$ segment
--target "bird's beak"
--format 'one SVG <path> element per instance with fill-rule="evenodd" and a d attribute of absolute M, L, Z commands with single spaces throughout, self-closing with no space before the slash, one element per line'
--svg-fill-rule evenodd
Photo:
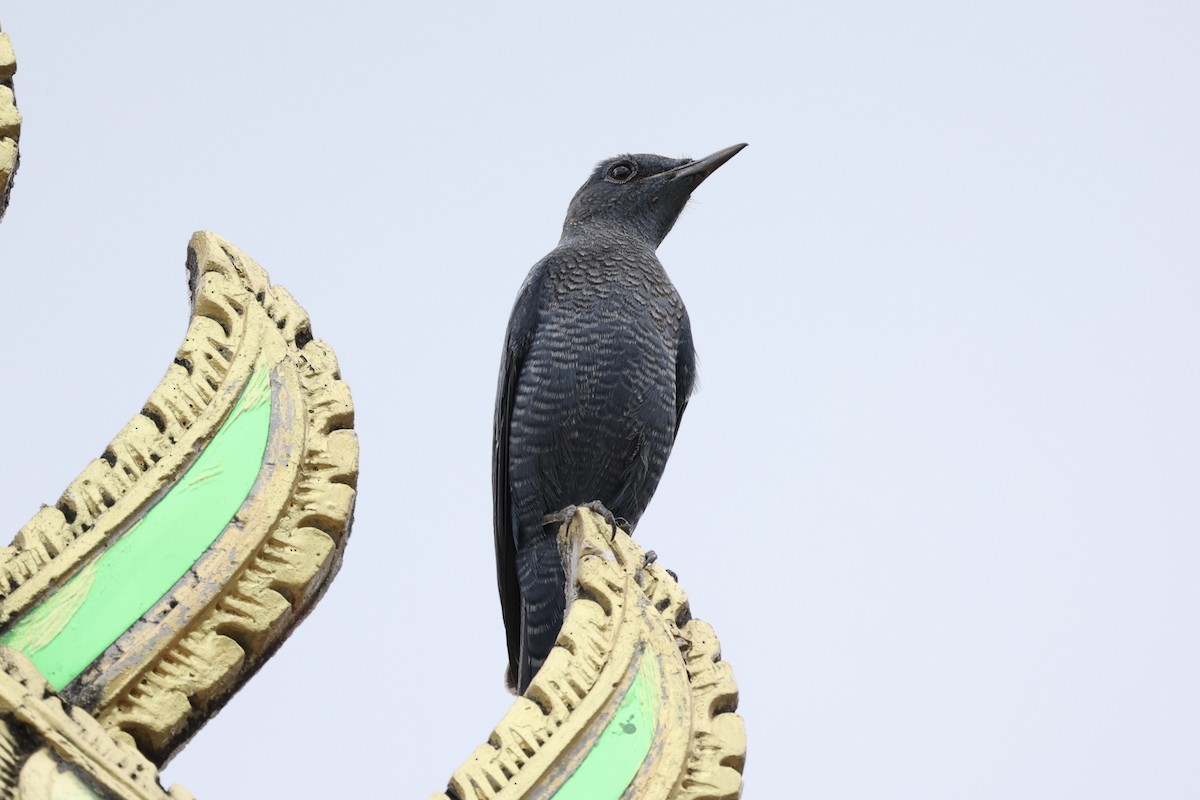
<path fill-rule="evenodd" d="M 747 143 L 740 143 L 723 149 L 703 158 L 694 161 L 660 174 L 675 179 L 691 176 L 697 176 L 697 183 L 705 179 L 721 166 L 746 147 Z"/>

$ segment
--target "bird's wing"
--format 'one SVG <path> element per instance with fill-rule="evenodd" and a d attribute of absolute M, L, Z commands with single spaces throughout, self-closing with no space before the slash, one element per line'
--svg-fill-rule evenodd
<path fill-rule="evenodd" d="M 516 542 L 509 476 L 509 440 L 513 406 L 522 367 L 536 326 L 539 282 L 536 267 L 522 286 L 514 305 L 505 342 L 498 383 L 494 428 L 493 455 L 493 513 L 498 587 L 505 630 L 509 661 L 508 683 L 511 689 L 516 686 L 521 639 L 521 599 L 516 567 Z"/>
<path fill-rule="evenodd" d="M 697 362 L 691 330 L 690 321 L 685 310 L 683 315 L 681 333 L 676 355 L 676 415 L 674 431 L 674 435 L 677 436 L 682 417 L 690 397 L 696 387 Z"/>

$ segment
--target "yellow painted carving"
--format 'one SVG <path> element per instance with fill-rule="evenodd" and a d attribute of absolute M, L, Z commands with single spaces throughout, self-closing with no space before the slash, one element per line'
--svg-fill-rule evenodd
<path fill-rule="evenodd" d="M 157 770 L 142 754 L 113 740 L 93 718 L 83 711 L 64 705 L 25 656 L 16 650 L 0 647 L 0 795 L 27 800 L 49 800 L 66 797 L 112 796 L 130 800 L 192 800 L 191 795 L 177 785 L 165 793 L 159 784 Z"/>
<path fill-rule="evenodd" d="M 652 660 L 659 673 L 658 712 L 652 747 L 621 797 L 644 800 L 731 800 L 740 796 L 745 753 L 744 724 L 736 712 L 737 692 L 728 663 L 719 659 L 719 644 L 710 626 L 689 616 L 686 597 L 673 578 L 656 563 L 646 564 L 644 552 L 622 531 L 610 540 L 610 528 L 594 513 L 582 508 L 558 536 L 568 580 L 568 611 L 558 642 L 524 698 L 519 696 L 488 739 L 451 777 L 450 788 L 455 796 L 475 800 L 549 800 L 563 789 L 616 716 L 640 661 Z M 430 800 L 448 800 L 449 794 L 435 794 Z"/>
<path fill-rule="evenodd" d="M 18 146 L 22 120 L 16 104 L 12 86 L 12 77 L 16 70 L 16 62 L 10 39 L 7 34 L 0 32 L 0 218 L 2 218 L 7 205 L 13 177 L 19 162 Z"/>
<path fill-rule="evenodd" d="M 219 237 L 203 232 L 193 237 L 188 253 L 193 316 L 182 347 L 143 409 L 111 442 L 102 457 L 88 465 L 53 507 L 42 509 L 0 553 L 0 630 L 8 631 L 56 586 L 83 593 L 88 564 L 115 546 L 188 472 L 223 425 L 227 424 L 257 365 L 271 365 L 258 371 L 257 401 L 269 401 L 271 422 L 261 469 L 249 497 L 233 498 L 238 517 L 171 588 L 132 627 L 62 689 L 63 697 L 89 710 L 108 728 L 160 764 L 235 691 L 310 609 L 338 568 L 354 503 L 358 453 L 350 396 L 330 347 L 312 337 L 306 315 L 283 288 L 271 286 L 263 269 Z M 98 574 L 91 587 L 95 592 L 104 578 Z"/>
<path fill-rule="evenodd" d="M 261 468 L 270 422 L 270 370 L 261 363 L 255 369 L 228 419 L 179 481 L 109 547 L 0 637 L 0 644 L 21 649 L 56 689 L 62 689 L 120 636 L 187 571 L 227 525 L 247 497 Z"/>

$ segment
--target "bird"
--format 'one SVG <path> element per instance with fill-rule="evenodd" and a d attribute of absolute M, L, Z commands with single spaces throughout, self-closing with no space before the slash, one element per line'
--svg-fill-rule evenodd
<path fill-rule="evenodd" d="M 517 294 L 506 331 L 498 383 L 493 440 L 493 514 L 498 584 L 508 652 L 506 682 L 510 690 L 523 694 L 552 649 L 565 614 L 565 576 L 555 537 L 558 524 L 577 506 L 591 504 L 632 532 L 660 481 L 696 380 L 697 361 L 687 309 L 655 253 L 699 184 L 747 145 L 737 143 L 698 160 L 646 154 L 622 155 L 600 162 L 570 202 L 558 245 L 532 267 Z"/>

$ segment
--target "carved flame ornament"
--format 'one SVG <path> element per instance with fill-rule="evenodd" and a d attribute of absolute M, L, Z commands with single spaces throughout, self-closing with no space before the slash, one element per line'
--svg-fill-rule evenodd
<path fill-rule="evenodd" d="M 560 639 L 524 696 L 517 699 L 490 737 L 454 774 L 446 794 L 434 795 L 430 800 L 501 800 L 514 799 L 595 800 L 629 798 L 644 800 L 723 800 L 739 797 L 745 756 L 745 725 L 736 713 L 737 691 L 729 665 L 721 660 L 718 640 L 710 625 L 691 617 L 686 595 L 665 568 L 648 561 L 642 549 L 623 531 L 613 532 L 595 512 L 581 508 L 558 536 L 571 595 Z"/>
<path fill-rule="evenodd" d="M 306 315 L 283 288 L 270 286 L 263 269 L 220 238 L 203 232 L 194 236 L 187 252 L 194 313 L 182 348 L 144 407 L 51 506 L 43 507 L 0 555 L 0 645 L 21 651 L 64 699 L 92 714 L 108 729 L 161 765 L 258 668 L 309 610 L 339 566 L 354 502 L 358 453 L 350 395 L 330 348 L 312 336 Z"/>

